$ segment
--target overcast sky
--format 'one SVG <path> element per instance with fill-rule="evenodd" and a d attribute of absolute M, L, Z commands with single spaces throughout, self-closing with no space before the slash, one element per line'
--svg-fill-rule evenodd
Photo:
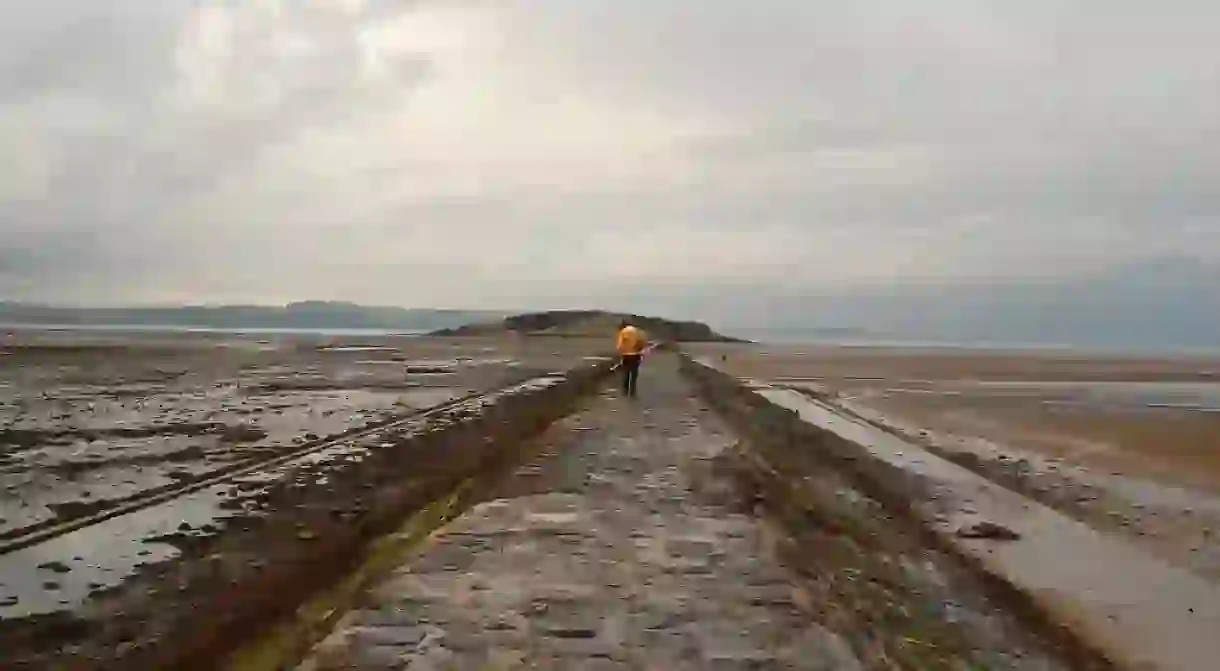
<path fill-rule="evenodd" d="M 1212 0 L 935 0 L 516 0 L 229 0 L 0 0 L 0 298 L 77 303 L 272 302 L 316 298 L 414 306 L 564 307 L 644 296 L 639 309 L 663 309 L 686 293 L 735 284 L 786 292 L 918 280 L 957 281 L 1082 273 L 1151 256 L 1220 254 L 1220 5 Z"/>

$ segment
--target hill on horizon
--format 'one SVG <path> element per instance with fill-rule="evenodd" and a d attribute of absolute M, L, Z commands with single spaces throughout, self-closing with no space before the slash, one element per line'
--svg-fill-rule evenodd
<path fill-rule="evenodd" d="M 473 336 L 512 333 L 535 336 L 572 337 L 607 337 L 615 332 L 622 319 L 626 318 L 647 333 L 651 339 L 679 342 L 745 342 L 719 333 L 705 323 L 694 321 L 677 321 L 659 317 L 595 310 L 555 310 L 512 315 L 499 320 L 483 321 L 452 328 L 440 329 L 429 334 L 436 336 Z"/>

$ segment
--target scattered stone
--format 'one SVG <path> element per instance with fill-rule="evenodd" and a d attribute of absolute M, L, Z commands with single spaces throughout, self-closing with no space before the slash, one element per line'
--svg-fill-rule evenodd
<path fill-rule="evenodd" d="M 957 531 L 957 536 L 963 538 L 998 540 L 1011 541 L 1021 539 L 1020 534 L 1005 526 L 989 521 L 981 521 L 962 528 Z"/>
<path fill-rule="evenodd" d="M 595 638 L 598 634 L 598 629 L 595 627 L 576 624 L 569 625 L 557 624 L 541 628 L 546 635 L 557 638 L 574 639 L 590 639 Z"/>
<path fill-rule="evenodd" d="M 318 534 L 314 532 L 305 530 L 298 532 L 297 537 L 299 540 L 308 541 L 316 540 L 318 538 Z"/>
<path fill-rule="evenodd" d="M 39 565 L 38 568 L 62 574 L 70 572 L 72 568 L 61 562 L 53 561 L 45 563 Z"/>

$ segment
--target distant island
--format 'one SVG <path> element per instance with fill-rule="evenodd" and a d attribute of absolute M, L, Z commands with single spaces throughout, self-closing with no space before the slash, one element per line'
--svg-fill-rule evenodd
<path fill-rule="evenodd" d="M 627 318 L 635 325 L 643 329 L 652 340 L 679 342 L 748 342 L 718 333 L 705 323 L 691 321 L 676 321 L 657 317 L 592 310 L 562 310 L 520 314 L 491 320 L 483 320 L 458 327 L 442 328 L 428 334 L 435 336 L 482 336 L 509 333 L 534 336 L 571 337 L 607 337 L 615 332 L 622 319 Z"/>
<path fill-rule="evenodd" d="M 502 317 L 507 313 L 470 310 L 414 309 L 395 307 L 365 306 L 346 302 L 304 301 L 281 306 L 240 305 L 94 308 L 81 308 L 7 302 L 0 302 L 0 325 L 20 325 L 78 327 L 103 326 L 110 327 L 240 329 L 363 329 L 410 332 L 426 332 Z"/>

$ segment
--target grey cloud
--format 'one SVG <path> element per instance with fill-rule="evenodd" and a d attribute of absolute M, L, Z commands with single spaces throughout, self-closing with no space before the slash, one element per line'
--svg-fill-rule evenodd
<path fill-rule="evenodd" d="M 881 0 L 659 3 L 642 0 L 540 0 L 518 6 L 477 2 L 369 2 L 353 14 L 327 3 L 283 3 L 280 17 L 252 15 L 233 27 L 231 58 L 206 60 L 218 100 L 195 101 L 181 53 L 197 3 L 123 1 L 26 3 L 0 0 L 0 131 L 48 146 L 49 194 L 0 203 L 0 278 L 42 298 L 80 296 L 82 275 L 97 277 L 91 297 L 143 296 L 136 285 L 150 281 L 204 297 L 246 291 L 390 302 L 535 302 L 664 300 L 696 305 L 699 285 L 756 281 L 777 295 L 817 284 L 851 283 L 832 268 L 910 261 L 909 276 L 971 277 L 986 269 L 1015 274 L 1042 257 L 1048 270 L 1071 274 L 1077 263 L 1118 264 L 1139 256 L 1202 249 L 1220 226 L 1220 52 L 1211 34 L 1220 14 L 1213 2 L 1174 0 L 1154 6 L 1132 1 L 992 3 L 951 0 L 921 7 Z M 500 43 L 486 62 L 435 63 L 425 48 L 386 54 L 381 82 L 364 80 L 365 30 L 413 11 L 454 7 L 484 12 Z M 707 262 L 706 280 L 671 279 L 658 267 L 643 292 L 594 265 L 650 258 L 649 239 L 670 241 L 692 229 L 732 241 L 773 239 L 776 266 L 808 268 L 811 276 L 741 278 L 729 252 Z M 663 127 L 622 175 L 579 182 L 543 142 L 566 130 L 555 107 L 566 101 L 584 102 L 604 116 L 602 133 L 632 138 L 631 120 L 641 113 Z M 474 136 L 517 114 L 501 133 L 535 132 L 538 156 L 508 156 L 452 143 L 453 157 L 419 149 L 447 128 L 443 117 L 406 136 L 418 94 L 470 71 L 485 77 L 449 93 L 452 113 Z M 629 160 L 590 149 L 575 162 L 594 165 Z M 473 187 L 441 188 L 469 177 Z"/>
<path fill-rule="evenodd" d="M 67 89 L 82 93 L 115 97 L 143 95 L 168 81 L 174 68 L 172 56 L 183 18 L 194 4 L 187 0 L 168 0 L 152 3 L 135 0 L 106 0 L 84 3 L 67 0 L 50 0 L 35 3 L 4 0 L 0 5 L 0 95 L 0 101 L 11 101 L 49 91 Z"/>
<path fill-rule="evenodd" d="M 327 23 L 325 14 L 314 9 L 289 10 L 286 22 L 304 28 L 319 46 L 313 55 L 297 59 L 286 69 L 269 51 L 274 29 L 257 20 L 237 27 L 233 43 L 234 58 L 224 66 L 225 83 L 239 103 L 271 86 L 279 92 L 272 107 L 241 112 L 175 107 L 169 96 L 181 73 L 176 69 L 174 53 L 194 3 L 160 3 L 154 12 L 137 2 L 55 3 L 42 7 L 16 2 L 1 4 L 14 31 L 25 25 L 22 40 L 4 47 L 7 79 L 0 79 L 0 101 L 7 95 L 20 103 L 57 102 L 65 115 L 101 108 L 110 114 L 101 128 L 68 131 L 53 125 L 34 130 L 55 144 L 54 166 L 49 181 L 50 199 L 24 205 L 9 219 L 65 231 L 173 225 L 167 213 L 214 188 L 218 182 L 251 170 L 265 150 L 292 141 L 305 129 L 322 128 L 376 108 L 377 100 L 358 92 L 359 55 L 352 23 Z M 400 82 L 403 87 L 417 84 L 424 71 L 402 67 Z"/>

